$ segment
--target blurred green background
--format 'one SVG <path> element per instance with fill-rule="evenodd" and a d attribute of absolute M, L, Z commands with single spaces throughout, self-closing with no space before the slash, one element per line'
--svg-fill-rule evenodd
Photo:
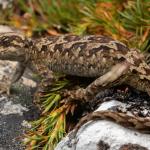
<path fill-rule="evenodd" d="M 5 24 L 14 26 L 24 31 L 28 36 L 48 34 L 52 35 L 63 34 L 68 33 L 81 35 L 82 34 L 100 34 L 107 35 L 120 40 L 126 44 L 131 47 L 136 47 L 142 50 L 148 50 L 149 48 L 150 25 L 150 0 L 13 0 L 7 8 L 1 9 L 0 14 L 0 24 Z"/>

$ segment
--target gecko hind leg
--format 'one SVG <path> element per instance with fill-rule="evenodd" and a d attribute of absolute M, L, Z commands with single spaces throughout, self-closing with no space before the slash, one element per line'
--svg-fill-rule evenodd
<path fill-rule="evenodd" d="M 112 69 L 102 76 L 101 76 L 94 81 L 86 88 L 80 88 L 75 91 L 69 91 L 66 99 L 66 102 L 70 101 L 83 100 L 86 102 L 91 101 L 94 96 L 102 90 L 108 88 L 112 87 L 112 86 L 121 84 L 126 80 L 127 74 L 129 70 L 130 64 L 128 62 L 124 61 L 125 62 L 119 63 L 117 64 L 112 67 Z"/>

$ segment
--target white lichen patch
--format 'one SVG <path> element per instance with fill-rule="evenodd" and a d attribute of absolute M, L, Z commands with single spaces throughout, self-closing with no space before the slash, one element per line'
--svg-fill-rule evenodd
<path fill-rule="evenodd" d="M 37 83 L 34 81 L 30 79 L 23 77 L 22 78 L 22 84 L 24 84 L 26 86 L 33 87 L 33 88 L 37 86 Z"/>
<path fill-rule="evenodd" d="M 15 114 L 23 115 L 23 111 L 27 111 L 29 110 L 25 107 L 24 107 L 20 104 L 13 104 L 12 101 L 9 101 L 5 103 L 3 107 L 2 109 L 1 107 L 0 114 L 4 115 Z"/>
<path fill-rule="evenodd" d="M 24 120 L 23 121 L 21 124 L 22 126 L 27 128 L 31 128 L 32 126 L 28 121 Z"/>
<path fill-rule="evenodd" d="M 119 125 L 115 123 L 110 121 L 103 120 L 101 121 L 96 121 L 92 123 L 87 124 L 81 128 L 81 129 L 78 134 L 78 138 L 79 140 L 76 146 L 77 150 L 80 150 L 85 149 L 90 150 L 97 149 L 97 145 L 100 140 L 104 141 L 110 146 L 110 150 L 117 150 L 123 145 L 128 143 L 137 144 L 144 147 L 149 148 L 150 148 L 150 142 L 146 142 L 149 141 L 150 141 L 150 135 L 148 134 L 144 134 L 130 130 Z"/>
<path fill-rule="evenodd" d="M 0 98 L 0 102 L 5 101 L 7 98 L 8 97 L 2 96 Z"/>
<path fill-rule="evenodd" d="M 112 101 L 102 103 L 100 107 L 96 110 L 95 111 L 107 110 L 115 106 L 120 106 L 124 107 L 126 104 L 116 100 L 110 100 Z"/>

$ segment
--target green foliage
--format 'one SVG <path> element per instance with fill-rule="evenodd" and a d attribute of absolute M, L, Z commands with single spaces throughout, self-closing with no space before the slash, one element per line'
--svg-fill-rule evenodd
<path fill-rule="evenodd" d="M 150 2 L 143 2 L 140 0 L 136 0 L 138 1 L 130 1 L 129 0 L 128 5 L 125 6 L 125 10 L 122 12 L 120 12 L 120 13 L 122 17 L 123 26 L 124 26 L 129 30 L 131 30 L 135 32 L 139 35 L 142 35 L 145 29 L 149 27 L 150 27 Z"/>
<path fill-rule="evenodd" d="M 71 25 L 76 23 L 79 22 L 82 15 L 79 10 L 81 9 L 80 1 L 78 0 L 61 0 L 63 1 L 57 0 L 35 0 L 28 1 L 28 6 L 25 0 L 18 0 L 18 4 L 21 10 L 28 13 L 32 15 L 34 22 L 38 22 L 36 27 L 35 25 L 35 27 L 36 31 L 38 29 L 47 29 L 48 27 L 52 27 L 52 26 L 60 30 L 62 30 L 66 32 L 68 32 Z M 82 3 L 85 1 L 81 2 Z"/>
<path fill-rule="evenodd" d="M 100 3 L 100 0 L 99 3 L 93 3 L 85 5 L 84 6 L 82 10 L 81 8 L 80 12 L 83 14 L 82 23 L 81 22 L 78 24 L 76 26 L 73 30 L 72 32 L 78 34 L 89 33 L 91 32 L 95 34 L 95 33 L 99 32 L 96 30 L 96 32 L 94 31 L 96 28 L 100 28 L 106 31 L 106 33 L 109 32 L 119 34 L 119 31 L 116 30 L 115 24 L 116 20 L 116 16 L 114 15 L 115 7 L 113 5 L 109 5 L 111 1 L 105 1 L 106 5 L 102 5 L 105 3 Z M 111 11 L 112 14 L 110 15 L 107 11 Z M 111 9 L 108 8 L 111 7 Z M 113 13 L 114 16 L 112 16 Z M 107 15 L 109 16 L 104 16 Z M 101 2 L 103 2 L 102 0 Z M 114 4 L 114 1 L 113 2 Z"/>
<path fill-rule="evenodd" d="M 139 0 L 135 1 L 130 1 L 129 0 L 128 5 L 125 6 L 125 10 L 122 12 L 120 12 L 122 24 L 126 29 L 131 31 L 135 33 L 135 37 L 137 37 L 133 39 L 135 40 L 131 40 L 134 44 L 135 47 L 138 47 L 143 50 L 148 50 L 149 48 L 149 46 L 147 45 L 149 41 L 148 37 L 150 36 L 150 1 L 146 1 Z"/>
<path fill-rule="evenodd" d="M 69 81 L 65 79 L 63 81 L 61 77 L 61 80 L 55 81 L 49 91 L 44 91 L 44 95 L 43 93 L 40 98 L 41 99 L 42 115 L 38 120 L 31 122 L 32 127 L 28 133 L 27 132 L 26 137 L 24 140 L 24 144 L 28 146 L 27 147 L 26 149 L 32 149 L 41 148 L 45 150 L 53 150 L 57 143 L 64 137 L 66 129 L 66 116 L 72 106 L 67 105 L 61 102 L 61 97 L 60 90 L 61 90 L 70 83 L 69 82 Z"/>

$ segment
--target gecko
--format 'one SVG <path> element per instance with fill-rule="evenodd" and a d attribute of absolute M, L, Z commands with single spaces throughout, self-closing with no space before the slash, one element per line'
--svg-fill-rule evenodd
<path fill-rule="evenodd" d="M 18 61 L 18 65 L 11 81 L 9 84 L 9 88 L 14 83 L 18 81 L 23 74 L 26 68 L 29 68 L 40 74 L 42 74 L 45 70 L 50 71 L 63 73 L 69 75 L 79 76 L 84 77 L 91 77 L 96 78 L 92 83 L 85 88 L 81 88 L 75 91 L 69 92 L 68 93 L 70 96 L 70 100 L 76 100 L 81 99 L 87 101 L 91 100 L 92 97 L 101 90 L 110 87 L 120 84 L 125 83 L 139 90 L 147 92 L 150 96 L 150 68 L 146 62 L 143 54 L 136 49 L 130 49 L 124 44 L 118 41 L 106 36 L 96 35 L 78 36 L 74 35 L 68 35 L 52 36 L 37 38 L 39 39 L 28 38 L 22 34 L 13 32 L 7 33 L 0 33 L 0 60 Z"/>
<path fill-rule="evenodd" d="M 26 68 L 29 68 L 35 72 L 45 77 L 45 72 L 51 73 L 51 71 L 56 72 L 63 73 L 69 75 L 78 76 L 87 78 L 91 77 L 96 79 L 85 88 L 81 88 L 72 91 L 68 91 L 67 102 L 80 100 L 86 102 L 91 101 L 94 96 L 99 92 L 107 88 L 108 88 L 125 83 L 138 90 L 146 92 L 150 95 L 150 68 L 146 61 L 144 54 L 140 53 L 137 49 L 130 49 L 124 44 L 119 41 L 113 39 L 109 37 L 100 35 L 88 35 L 84 36 L 68 35 L 51 36 L 43 37 L 35 39 L 26 37 L 22 34 L 13 32 L 7 33 L 0 33 L 0 60 L 18 61 L 18 65 L 12 79 L 8 84 L 9 88 L 3 89 L 9 93 L 9 89 L 13 84 L 19 80 L 23 74 Z M 97 118 L 110 118 L 124 124 L 126 120 L 130 126 L 134 126 L 136 128 L 142 128 L 149 129 L 150 119 L 143 120 L 140 118 L 129 117 L 120 113 L 109 112 L 97 112 L 92 113 L 89 117 L 82 119 L 76 127 L 76 132 L 81 125 L 90 119 Z"/>

